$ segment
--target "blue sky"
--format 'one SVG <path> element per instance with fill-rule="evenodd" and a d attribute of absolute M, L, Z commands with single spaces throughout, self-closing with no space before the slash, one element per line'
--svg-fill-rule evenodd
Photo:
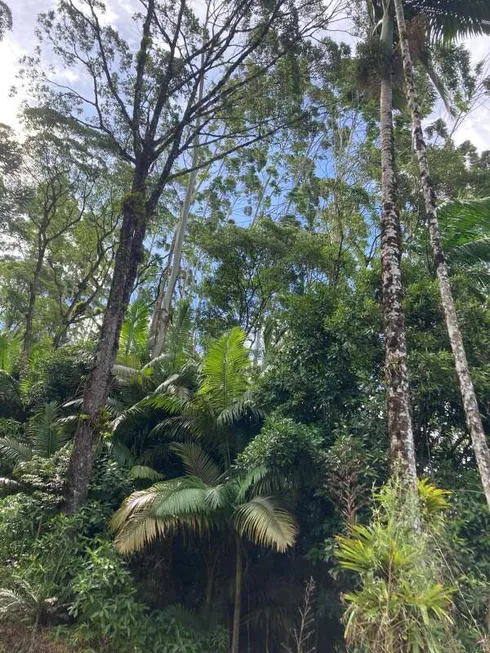
<path fill-rule="evenodd" d="M 35 35 L 36 19 L 39 12 L 48 10 L 55 4 L 55 0 L 9 0 L 13 15 L 14 27 L 12 32 L 7 34 L 0 46 L 0 60 L 2 64 L 2 71 L 0 77 L 0 122 L 15 126 L 19 124 L 16 118 L 20 101 L 26 97 L 21 91 L 15 97 L 9 97 L 9 90 L 16 82 L 16 76 L 19 66 L 18 62 L 21 56 L 32 53 L 36 43 Z M 480 150 L 490 149 L 490 97 L 487 97 L 484 103 L 477 107 L 458 128 L 454 135 L 455 140 L 459 143 L 469 138 Z M 105 20 L 120 25 L 124 23 L 125 32 L 131 24 L 129 18 L 135 5 L 133 0 L 106 0 L 108 10 Z M 490 65 L 490 36 L 472 38 L 466 42 L 475 63 L 487 57 Z M 330 33 L 339 40 L 351 40 L 343 29 L 348 25 L 343 21 L 335 25 L 339 30 L 338 34 Z M 76 81 L 76 75 L 71 71 L 64 71 L 65 78 L 71 82 Z M 441 105 L 437 113 L 449 122 L 449 118 Z"/>

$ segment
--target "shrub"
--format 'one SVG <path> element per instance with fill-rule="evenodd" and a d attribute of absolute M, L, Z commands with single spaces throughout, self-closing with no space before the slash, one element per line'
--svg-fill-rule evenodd
<path fill-rule="evenodd" d="M 421 501 L 415 500 L 397 481 L 391 481 L 375 496 L 376 506 L 370 525 L 352 524 L 349 537 L 338 536 L 337 557 L 342 568 L 358 573 L 360 586 L 358 590 L 344 595 L 348 607 L 345 614 L 345 636 L 348 644 L 361 647 L 361 651 L 376 651 L 380 653 L 436 653 L 455 649 L 456 644 L 451 634 L 452 589 L 443 585 L 442 566 L 436 541 L 442 534 L 442 513 L 448 506 L 443 492 L 425 482 L 421 483 Z M 419 512 L 421 502 L 423 506 L 422 519 Z"/>

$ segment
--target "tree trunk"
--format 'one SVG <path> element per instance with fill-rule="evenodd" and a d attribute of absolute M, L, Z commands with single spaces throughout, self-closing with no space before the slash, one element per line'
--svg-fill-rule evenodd
<path fill-rule="evenodd" d="M 190 173 L 184 200 L 180 214 L 178 223 L 173 240 L 173 255 L 171 259 L 169 257 L 169 276 L 168 280 L 160 307 L 160 315 L 157 321 L 158 327 L 155 334 L 154 344 L 152 350 L 152 358 L 156 358 L 162 354 L 164 344 L 171 318 L 171 307 L 179 274 L 180 274 L 182 258 L 182 250 L 191 208 L 193 202 L 196 186 L 197 170 Z M 191 169 L 197 165 L 198 157 L 199 143 L 197 139 L 193 148 Z"/>
<path fill-rule="evenodd" d="M 490 508 L 490 452 L 486 439 L 476 396 L 470 373 L 449 280 L 448 268 L 443 251 L 436 210 L 436 196 L 430 174 L 418 100 L 415 88 L 413 65 L 409 48 L 402 0 L 395 0 L 395 7 L 402 51 L 407 100 L 411 111 L 414 139 L 419 170 L 436 270 L 440 288 L 441 300 L 461 391 L 467 426 L 471 439 L 487 503 Z"/>
<path fill-rule="evenodd" d="M 120 332 L 125 310 L 129 301 L 143 249 L 143 243 L 147 222 L 147 214 L 145 204 L 145 191 L 143 185 L 134 183 L 132 192 L 125 200 L 123 206 L 123 219 L 110 292 L 99 339 L 94 365 L 86 381 L 81 412 L 78 422 L 67 474 L 64 509 L 69 514 L 78 512 L 86 499 L 93 461 L 94 438 L 106 427 L 103 410 L 109 393 L 112 368 L 116 357 Z"/>
<path fill-rule="evenodd" d="M 232 639 L 230 653 L 239 653 L 239 640 L 240 634 L 241 612 L 242 575 L 243 575 L 242 561 L 241 542 L 239 536 L 235 535 L 236 555 L 235 586 L 233 620 Z"/>
<path fill-rule="evenodd" d="M 167 264 L 161 273 L 160 280 L 158 287 L 157 297 L 155 303 L 150 327 L 149 336 L 150 351 L 153 353 L 156 337 L 160 330 L 161 326 L 161 313 L 166 290 L 166 281 L 172 265 L 173 259 L 175 240 L 175 232 L 169 250 Z"/>
<path fill-rule="evenodd" d="M 399 215 L 397 202 L 392 109 L 393 39 L 394 19 L 390 6 L 383 16 L 381 39 L 383 54 L 383 70 L 381 82 L 380 115 L 381 156 L 382 168 L 382 223 L 381 246 L 382 281 L 385 345 L 385 376 L 386 382 L 388 429 L 392 463 L 401 467 L 400 471 L 408 485 L 416 490 L 416 462 L 411 418 L 407 360 L 407 349 L 404 313 L 402 305 L 403 291 L 401 273 L 401 239 Z"/>
<path fill-rule="evenodd" d="M 28 308 L 26 315 L 26 319 L 21 360 L 22 358 L 22 367 L 27 367 L 32 343 L 32 331 L 35 306 L 39 290 L 40 281 L 46 250 L 46 243 L 43 238 L 40 237 L 38 251 L 38 256 L 34 273 L 30 286 Z"/>

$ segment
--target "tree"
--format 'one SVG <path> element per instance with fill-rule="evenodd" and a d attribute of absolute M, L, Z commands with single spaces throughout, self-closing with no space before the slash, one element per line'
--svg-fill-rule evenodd
<path fill-rule="evenodd" d="M 28 221 L 27 226 L 22 219 L 18 225 L 18 229 L 34 250 L 32 254 L 34 267 L 30 281 L 22 351 L 23 363 L 27 363 L 31 349 L 33 324 L 35 307 L 39 292 L 46 258 L 51 247 L 71 230 L 82 220 L 93 185 L 92 179 L 80 170 L 73 171 L 71 163 L 63 152 L 46 141 L 40 140 L 31 144 L 32 149 L 27 166 L 27 170 L 34 184 L 33 196 L 27 207 Z"/>
<path fill-rule="evenodd" d="M 232 644 L 231 652 L 238 653 L 243 569 L 241 537 L 245 537 L 256 544 L 284 551 L 294 543 L 296 532 L 294 518 L 273 499 L 260 493 L 258 484 L 268 472 L 264 469 L 252 469 L 247 475 L 232 474 L 232 463 L 239 448 L 239 441 L 232 427 L 251 407 L 247 390 L 248 386 L 249 355 L 244 345 L 245 334 L 236 327 L 210 347 L 202 363 L 200 384 L 194 396 L 189 399 L 181 399 L 170 393 L 158 393 L 140 403 L 167 410 L 170 416 L 153 429 L 161 435 L 184 441 L 171 445 L 171 450 L 181 458 L 186 470 L 185 476 L 155 484 L 149 489 L 133 493 L 114 516 L 112 523 L 117 532 L 116 545 L 122 553 L 140 549 L 159 536 L 165 536 L 173 530 L 188 530 L 203 533 L 217 528 L 230 532 L 235 548 L 235 591 Z M 195 440 L 206 443 L 219 462 Z"/>
<path fill-rule="evenodd" d="M 186 468 L 186 476 L 158 483 L 146 490 L 136 492 L 129 496 L 112 519 L 112 526 L 116 531 L 116 546 L 119 551 L 127 553 L 140 549 L 154 541 L 158 537 L 164 537 L 175 530 L 188 531 L 203 534 L 216 530 L 226 531 L 234 542 L 235 552 L 235 586 L 231 653 L 238 653 L 241 618 L 241 600 L 243 576 L 242 537 L 259 546 L 273 548 L 282 553 L 293 545 L 296 537 L 296 527 L 294 517 L 273 498 L 260 494 L 254 486 L 260 479 L 260 470 L 253 469 L 247 475 L 240 477 L 230 477 L 230 471 L 223 471 L 209 455 L 196 443 L 187 443 L 173 445 L 173 450 L 182 460 Z"/>
<path fill-rule="evenodd" d="M 4 38 L 5 32 L 12 29 L 12 13 L 10 7 L 2 0 L 0 3 L 0 40 Z"/>
<path fill-rule="evenodd" d="M 385 378 L 387 398 L 388 431 L 390 440 L 391 458 L 395 465 L 400 465 L 400 469 L 411 489 L 415 488 L 417 475 L 411 415 L 407 359 L 405 320 L 402 304 L 403 288 L 401 272 L 401 234 L 395 163 L 395 151 L 393 129 L 394 24 L 394 12 L 391 0 L 382 0 L 381 5 L 382 14 L 380 42 L 381 73 L 380 96 L 380 120 L 382 215 L 381 228 L 381 250 L 385 351 Z"/>
<path fill-rule="evenodd" d="M 470 434 L 487 502 L 490 509 L 490 453 L 482 423 L 479 407 L 470 372 L 449 279 L 449 271 L 443 250 L 437 215 L 435 190 L 430 176 L 426 145 L 421 122 L 421 114 L 415 84 L 414 72 L 402 0 L 394 0 L 402 54 L 407 98 L 411 113 L 415 145 L 427 220 L 433 252 L 435 265 L 449 337 L 459 380 L 468 429 Z M 467 3 L 464 7 L 459 3 L 451 3 L 441 12 L 439 3 L 426 2 L 425 6 L 422 2 L 417 7 L 427 15 L 429 34 L 432 38 L 442 37 L 449 39 L 457 35 L 472 33 L 490 33 L 490 8 L 479 3 Z"/>
<path fill-rule="evenodd" d="M 122 202 L 122 219 L 111 287 L 98 343 L 94 366 L 87 382 L 67 477 L 65 510 L 77 512 L 85 499 L 92 467 L 94 435 L 100 427 L 99 412 L 107 399 L 111 371 L 116 355 L 121 325 L 143 253 L 143 243 L 148 223 L 169 181 L 193 171 L 192 165 L 185 163 L 184 156 L 200 134 L 207 134 L 207 144 L 213 144 L 231 135 L 214 132 L 214 119 L 236 102 L 250 80 L 261 75 L 328 18 L 315 0 L 296 5 L 280 0 L 269 6 L 247 0 L 212 5 L 212 22 L 205 28 L 184 0 L 177 6 L 149 0 L 135 20 L 141 37 L 137 51 L 113 28 L 102 23 L 104 4 L 95 0 L 86 0 L 81 4 L 63 0 L 58 10 L 41 16 L 42 37 L 52 44 L 53 51 L 66 67 L 77 66 L 86 79 L 87 94 L 58 83 L 45 72 L 38 73 L 35 60 L 30 68 L 41 105 L 39 110 L 30 110 L 32 116 L 72 128 L 95 147 L 102 147 L 131 168 L 127 192 Z M 254 142 L 268 133 L 268 119 L 236 127 L 232 150 Z M 262 64 L 248 75 L 246 66 L 260 50 Z M 230 151 L 223 147 L 218 156 L 224 157 Z M 202 168 L 209 163 L 209 159 L 198 163 Z M 204 86 L 201 98 L 199 90 L 203 82 Z M 337 10 L 332 4 L 330 15 Z"/>

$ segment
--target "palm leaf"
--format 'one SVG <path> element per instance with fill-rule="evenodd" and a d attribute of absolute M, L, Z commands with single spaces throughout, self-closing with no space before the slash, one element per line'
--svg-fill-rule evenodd
<path fill-rule="evenodd" d="M 216 421 L 218 426 L 231 426 L 235 424 L 247 414 L 251 415 L 254 419 L 258 420 L 264 417 L 264 411 L 257 406 L 254 401 L 254 397 L 252 391 L 246 391 L 241 397 L 234 401 L 232 405 L 222 411 L 218 416 Z"/>
<path fill-rule="evenodd" d="M 260 466 L 254 467 L 248 471 L 246 475 L 236 481 L 238 486 L 237 501 L 240 503 L 245 501 L 249 491 L 263 480 L 268 475 L 268 469 L 262 465 Z"/>
<path fill-rule="evenodd" d="M 193 531 L 208 530 L 213 522 L 212 514 L 215 508 L 217 488 L 210 488 L 198 478 L 189 476 L 158 483 L 145 490 L 136 492 L 129 496 L 111 520 L 111 528 L 117 532 L 116 546 L 122 553 L 141 549 L 159 536 L 164 536 L 171 530 L 177 528 L 188 528 Z"/>
<path fill-rule="evenodd" d="M 70 440 L 71 436 L 68 432 L 63 431 L 59 422 L 59 408 L 56 402 L 51 402 L 44 405 L 42 409 L 30 420 L 28 428 L 28 433 L 32 440 L 33 444 L 33 453 L 44 458 L 49 458 Z"/>
<path fill-rule="evenodd" d="M 152 481 L 159 481 L 163 479 L 163 475 L 154 469 L 148 466 L 144 465 L 134 465 L 130 470 L 129 474 L 132 479 L 138 479 Z"/>
<path fill-rule="evenodd" d="M 14 336 L 11 332 L 7 331 L 0 332 L 0 370 L 10 374 L 19 355 L 20 351 L 20 341 L 18 336 Z"/>
<path fill-rule="evenodd" d="M 490 261 L 490 198 L 483 199 L 455 200 L 444 203 L 437 209 L 442 232 L 444 249 L 451 264 L 468 268 L 468 273 L 471 277 L 475 285 L 486 291 L 490 286 L 490 274 L 488 268 Z"/>
<path fill-rule="evenodd" d="M 466 38 L 472 36 L 484 34 L 490 34 L 490 4 L 485 0 L 405 0 L 404 5 L 407 18 L 411 19 L 417 15 L 424 15 L 427 20 L 427 25 L 431 42 L 435 42 L 441 40 L 448 41 L 458 38 Z"/>
<path fill-rule="evenodd" d="M 234 516 L 235 527 L 239 535 L 247 538 L 254 543 L 260 546 L 275 548 L 278 552 L 283 552 L 294 544 L 298 532 L 296 522 L 292 514 L 286 510 L 277 506 L 273 499 L 269 497 L 255 497 L 248 502 L 240 505 L 235 509 Z"/>
<path fill-rule="evenodd" d="M 0 438 L 0 455 L 9 461 L 15 464 L 30 460 L 33 454 L 32 448 L 29 444 L 18 442 L 15 438 L 9 437 Z"/>
<path fill-rule="evenodd" d="M 171 445 L 171 449 L 182 461 L 188 474 L 199 478 L 205 483 L 210 486 L 214 486 L 218 484 L 221 474 L 219 467 L 211 457 L 202 448 L 198 443 L 189 442 L 175 443 Z"/>
<path fill-rule="evenodd" d="M 199 394 L 205 397 L 207 401 L 213 408 L 218 415 L 232 406 L 244 395 L 249 385 L 247 374 L 250 367 L 249 351 L 245 346 L 246 333 L 236 326 L 216 342 L 210 346 L 205 356 L 201 367 L 202 379 Z"/>
<path fill-rule="evenodd" d="M 126 312 L 124 321 L 122 325 L 119 343 L 119 352 L 118 363 L 139 369 L 141 356 L 148 350 L 149 326 L 149 319 L 150 313 L 149 308 L 143 300 L 137 300 L 128 307 Z"/>

